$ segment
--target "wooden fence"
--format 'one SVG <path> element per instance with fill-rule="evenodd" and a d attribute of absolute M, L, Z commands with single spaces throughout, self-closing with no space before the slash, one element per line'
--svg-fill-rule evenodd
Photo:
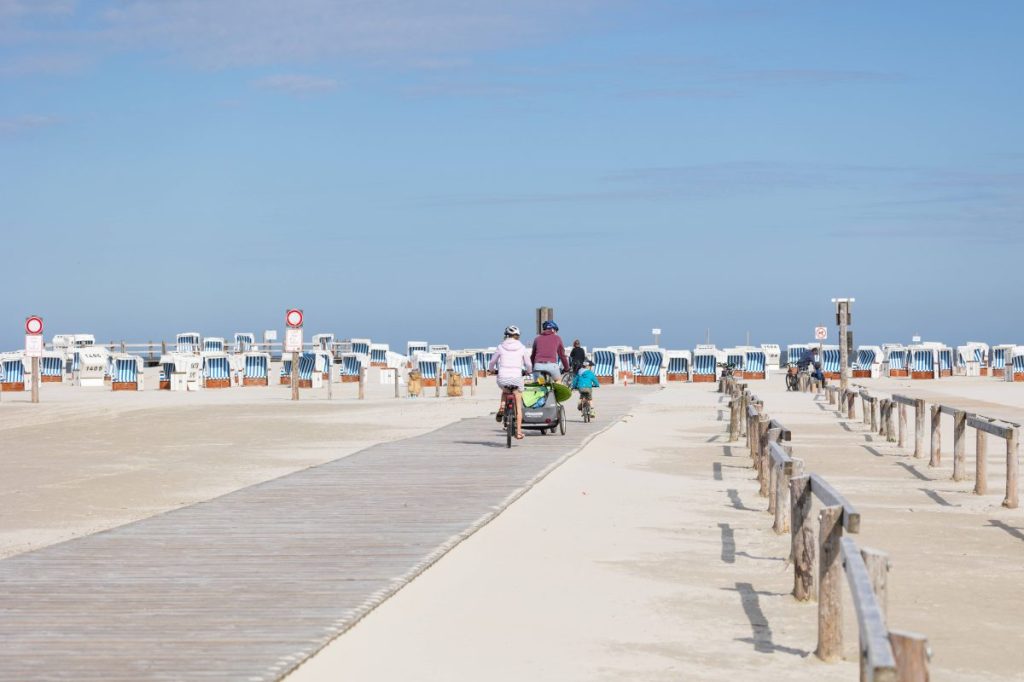
<path fill-rule="evenodd" d="M 776 534 L 790 533 L 790 563 L 793 568 L 793 597 L 802 602 L 817 600 L 817 636 L 816 655 L 826 662 L 841 658 L 843 646 L 841 585 L 845 574 L 856 613 L 858 626 L 861 680 L 883 682 L 927 682 L 929 652 L 926 637 L 919 634 L 888 630 L 885 616 L 887 574 L 890 566 L 887 555 L 878 551 L 858 548 L 854 541 L 842 533 L 858 534 L 862 516 L 849 501 L 819 474 L 803 472 L 804 462 L 792 456 L 792 431 L 767 414 L 763 403 L 743 385 L 729 378 L 719 384 L 719 391 L 730 396 L 729 440 L 736 441 L 745 430 L 752 466 L 757 474 L 760 496 L 768 498 L 768 510 L 773 516 L 772 528 Z M 876 407 L 879 401 L 858 391 L 839 392 L 833 387 L 826 387 L 829 397 L 842 401 L 849 416 L 856 396 Z M 811 518 L 815 499 L 820 507 L 816 530 Z"/>

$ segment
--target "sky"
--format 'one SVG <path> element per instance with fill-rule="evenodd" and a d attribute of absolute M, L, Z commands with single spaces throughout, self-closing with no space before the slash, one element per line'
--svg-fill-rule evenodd
<path fill-rule="evenodd" d="M 708 338 L 719 345 L 807 342 L 818 324 L 834 325 L 832 297 L 852 297 L 855 343 L 925 340 L 1024 342 L 1017 304 L 1024 258 L 1024 89 L 1022 83 L 1024 4 L 1016 0 L 945 1 L 707 0 L 0 0 L 0 230 L 5 245 L 0 348 L 20 347 L 25 315 L 43 315 L 47 333 L 94 333 L 99 340 L 155 341 L 193 330 L 215 337 L 281 327 L 288 306 L 305 310 L 307 334 L 326 331 L 404 346 L 409 338 L 469 347 L 494 344 L 507 323 L 532 328 L 535 306 L 553 306 L 564 336 L 592 345 L 649 343 L 655 326 L 665 347 L 690 348 Z"/>

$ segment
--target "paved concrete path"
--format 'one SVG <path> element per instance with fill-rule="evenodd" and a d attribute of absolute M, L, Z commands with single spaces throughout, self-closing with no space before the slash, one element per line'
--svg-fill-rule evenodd
<path fill-rule="evenodd" d="M 509 450 L 493 417 L 465 420 L 422 436 L 368 448 L 351 456 L 156 517 L 0 561 L 0 679 L 151 680 L 276 680 L 346 629 L 498 513 L 602 429 L 619 420 L 648 389 L 633 387 L 601 395 L 601 420 L 590 424 L 570 423 L 566 437 L 532 435 Z"/>

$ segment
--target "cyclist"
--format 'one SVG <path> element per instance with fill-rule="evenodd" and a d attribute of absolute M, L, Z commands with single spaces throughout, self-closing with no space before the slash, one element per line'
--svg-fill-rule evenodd
<path fill-rule="evenodd" d="M 586 360 L 574 379 L 574 386 L 578 391 L 580 396 L 580 400 L 578 404 L 578 410 L 582 411 L 583 405 L 583 400 L 586 399 L 591 402 L 591 409 L 590 413 L 591 419 L 596 418 L 595 411 L 593 405 L 593 389 L 601 386 L 599 381 L 592 370 L 593 364 L 590 360 Z"/>
<path fill-rule="evenodd" d="M 521 393 L 524 388 L 524 372 L 529 373 L 534 370 L 529 351 L 520 341 L 520 329 L 514 325 L 510 325 L 504 329 L 504 340 L 498 347 L 488 366 L 489 371 L 497 374 L 497 385 L 502 388 L 502 398 L 495 420 L 500 423 L 504 417 L 505 397 L 508 392 L 513 394 L 516 410 L 516 439 L 522 439 L 522 406 Z"/>
<path fill-rule="evenodd" d="M 533 372 L 547 372 L 551 377 L 552 381 L 557 382 L 561 379 L 561 372 L 569 372 L 569 364 L 562 339 L 558 334 L 558 325 L 553 321 L 548 320 L 542 324 L 542 332 L 533 341 L 530 359 L 533 365 Z"/>
<path fill-rule="evenodd" d="M 574 339 L 572 346 L 572 350 L 570 351 L 569 358 L 571 372 L 575 375 L 583 366 L 586 360 L 586 352 L 582 347 L 579 339 Z"/>

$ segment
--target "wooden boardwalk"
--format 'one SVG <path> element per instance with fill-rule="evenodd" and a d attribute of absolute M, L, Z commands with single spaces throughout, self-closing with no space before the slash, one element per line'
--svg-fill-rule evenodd
<path fill-rule="evenodd" d="M 507 506 L 598 431 L 617 421 L 646 390 L 633 387 L 600 396 L 601 421 L 588 424 L 571 422 L 565 437 L 531 435 L 508 451 L 493 417 L 465 420 L 418 437 L 372 447 L 348 457 L 145 520 L 0 561 L 0 680 L 276 680 L 323 646 Z"/>

